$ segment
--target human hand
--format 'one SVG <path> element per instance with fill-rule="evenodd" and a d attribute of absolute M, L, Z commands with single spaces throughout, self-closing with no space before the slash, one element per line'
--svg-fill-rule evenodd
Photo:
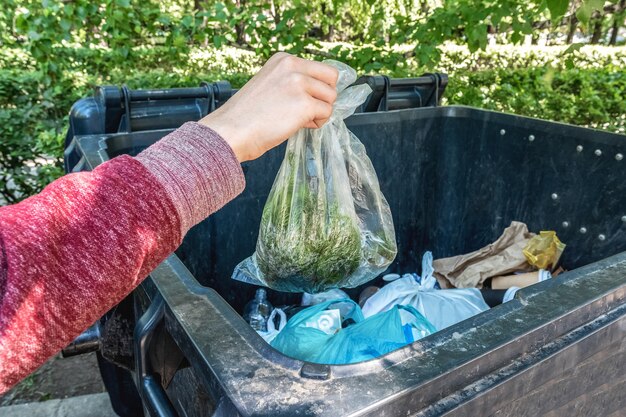
<path fill-rule="evenodd" d="M 240 162 L 258 158 L 267 151 L 281 143 L 301 128 L 319 128 L 329 119 L 337 94 L 335 89 L 338 76 L 337 69 L 322 63 L 306 60 L 284 53 L 278 53 L 271 57 L 259 72 L 238 92 L 217 110 L 203 118 L 199 123 L 207 125 L 221 135 L 231 147 Z"/>

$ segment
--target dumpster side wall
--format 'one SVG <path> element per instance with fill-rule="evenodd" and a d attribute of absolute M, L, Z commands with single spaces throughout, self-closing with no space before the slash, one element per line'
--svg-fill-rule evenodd
<path fill-rule="evenodd" d="M 562 264 L 569 270 L 598 261 L 626 250 L 626 182 L 625 137 L 563 124 L 470 108 L 447 107 L 439 110 L 447 115 L 441 135 L 444 143 L 440 151 L 435 195 L 439 196 L 434 225 L 438 235 L 433 245 L 434 259 L 470 252 L 493 242 L 513 220 L 526 222 L 530 231 L 555 230 L 562 241 L 568 245 L 562 257 Z"/>

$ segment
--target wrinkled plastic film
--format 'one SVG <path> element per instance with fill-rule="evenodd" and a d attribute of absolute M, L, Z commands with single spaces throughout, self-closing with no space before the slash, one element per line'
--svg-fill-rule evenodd
<path fill-rule="evenodd" d="M 540 234 L 535 236 L 531 239 L 523 250 L 523 253 L 529 264 L 537 268 L 553 270 L 557 265 L 560 258 L 566 246 L 565 244 L 561 242 L 554 231 L 541 231 Z"/>
<path fill-rule="evenodd" d="M 355 363 L 379 357 L 435 332 L 435 327 L 418 311 L 410 306 L 395 306 L 391 309 L 366 319 L 363 315 L 359 306 L 350 298 L 327 301 L 300 311 L 289 320 L 284 328 L 271 342 L 272 347 L 293 358 L 314 363 L 333 364 L 344 364 Z M 346 327 L 337 327 L 328 332 L 325 321 L 320 327 L 319 316 L 328 313 L 335 313 L 338 305 L 349 305 L 353 308 L 347 313 L 341 313 L 340 321 L 352 320 L 354 323 Z"/>
<path fill-rule="evenodd" d="M 489 309 L 479 290 L 475 288 L 438 290 L 430 286 L 433 281 L 427 280 L 423 285 L 417 282 L 411 275 L 408 274 L 386 285 L 366 300 L 362 310 L 365 317 L 370 317 L 393 308 L 398 305 L 412 306 L 424 316 L 437 330 L 441 330 Z"/>
<path fill-rule="evenodd" d="M 337 61 L 325 61 L 339 70 L 338 95 L 330 120 L 321 129 L 302 129 L 289 139 L 285 155 L 265 205 L 260 226 L 256 252 L 238 265 L 233 274 L 233 278 L 258 285 L 264 285 L 280 291 L 316 293 L 330 289 L 355 287 L 376 277 L 394 260 L 397 251 L 392 218 L 388 204 L 381 192 L 376 174 L 362 144 L 347 128 L 343 119 L 351 115 L 372 91 L 368 85 L 349 86 L 356 81 L 356 71 Z"/>

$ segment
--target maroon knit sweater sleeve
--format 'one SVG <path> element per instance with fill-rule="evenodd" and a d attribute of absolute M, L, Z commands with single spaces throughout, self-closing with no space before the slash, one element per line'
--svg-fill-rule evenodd
<path fill-rule="evenodd" d="M 240 166 L 229 146 L 212 130 L 196 123 L 188 123 L 135 158 L 122 156 L 103 164 L 91 172 L 71 174 L 54 181 L 40 193 L 18 204 L 0 208 L 0 395 L 55 354 L 128 294 L 166 257 L 178 246 L 187 230 L 232 199 L 245 188 Z"/>

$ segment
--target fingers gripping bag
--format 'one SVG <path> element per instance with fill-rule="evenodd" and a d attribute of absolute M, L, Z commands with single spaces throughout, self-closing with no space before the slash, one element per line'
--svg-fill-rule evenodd
<path fill-rule="evenodd" d="M 329 121 L 319 129 L 301 129 L 288 140 L 286 153 L 267 200 L 263 211 L 255 253 L 237 266 L 233 274 L 234 279 L 268 287 L 279 291 L 316 293 L 335 288 L 355 287 L 376 277 L 394 260 L 397 251 L 392 216 L 387 202 L 380 190 L 377 176 L 361 142 L 349 131 L 344 122 L 371 93 L 369 85 L 349 86 L 356 81 L 356 72 L 346 65 L 335 61 L 324 61 L 340 70 L 337 85 L 338 96 Z"/>

